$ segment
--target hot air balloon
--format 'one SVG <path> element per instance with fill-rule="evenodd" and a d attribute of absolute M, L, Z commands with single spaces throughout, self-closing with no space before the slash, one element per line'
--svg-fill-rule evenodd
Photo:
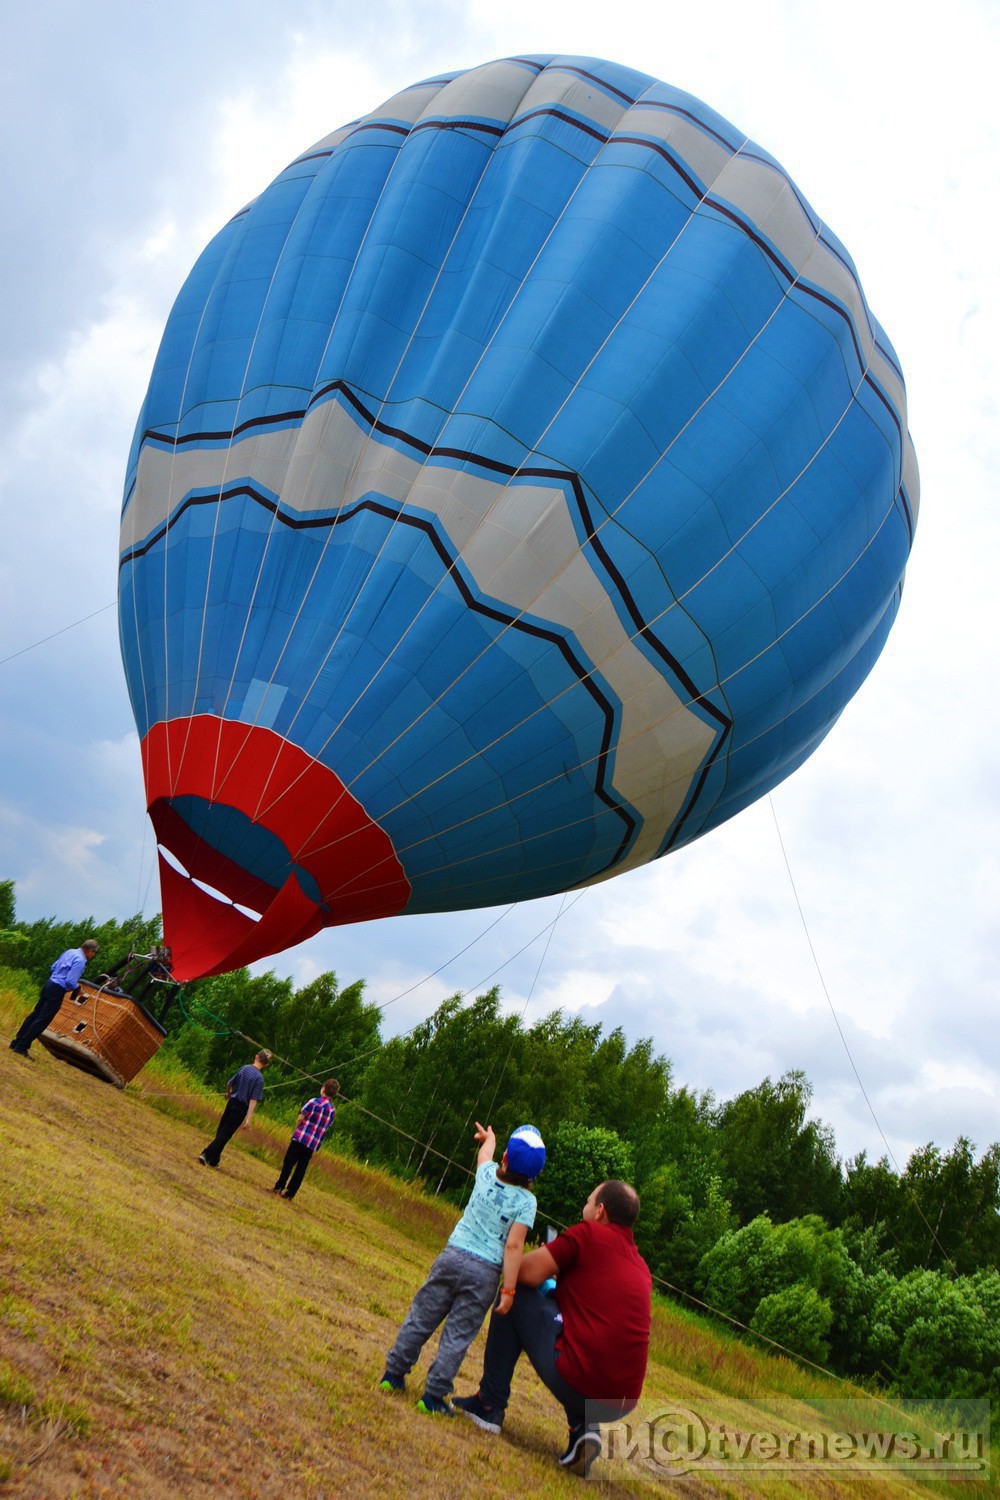
<path fill-rule="evenodd" d="M 637 71 L 591 58 L 514 57 L 416 84 L 308 149 L 214 237 L 185 282 L 166 327 L 129 457 L 121 533 L 120 630 L 160 860 L 164 928 L 179 979 L 240 967 L 344 921 L 508 903 L 586 885 L 658 858 L 718 826 L 781 781 L 815 749 L 873 666 L 895 618 L 914 527 L 919 487 L 898 360 L 867 306 L 851 259 L 773 158 L 699 100 Z"/>

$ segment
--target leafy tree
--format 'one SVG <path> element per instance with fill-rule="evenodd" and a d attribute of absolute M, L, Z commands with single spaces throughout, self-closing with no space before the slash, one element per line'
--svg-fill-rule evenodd
<path fill-rule="evenodd" d="M 670 1226 L 663 1224 L 665 1231 L 658 1254 L 654 1255 L 656 1273 L 681 1290 L 695 1292 L 698 1282 L 698 1268 L 705 1254 L 726 1234 L 736 1228 L 737 1220 L 719 1177 L 709 1177 L 700 1202 L 693 1202 L 688 1212 Z"/>
<path fill-rule="evenodd" d="M 899 1177 L 890 1165 L 888 1158 L 883 1156 L 875 1163 L 868 1163 L 866 1151 L 846 1164 L 843 1200 L 843 1223 L 857 1228 L 867 1228 L 876 1231 L 883 1248 L 892 1243 L 900 1210 L 901 1188 Z"/>
<path fill-rule="evenodd" d="M 595 1187 L 609 1179 L 633 1181 L 634 1166 L 629 1146 L 613 1131 L 597 1126 L 588 1126 L 567 1122 L 558 1126 L 546 1139 L 547 1161 L 537 1189 L 540 1210 L 558 1226 L 578 1223 L 584 1205 Z"/>
<path fill-rule="evenodd" d="M 635 1230 L 637 1246 L 655 1275 L 663 1277 L 673 1284 L 677 1284 L 665 1269 L 667 1247 L 676 1236 L 678 1226 L 690 1220 L 693 1209 L 692 1199 L 684 1189 L 680 1166 L 675 1162 L 667 1162 L 656 1168 L 643 1182 L 641 1193 L 641 1215 Z"/>
<path fill-rule="evenodd" d="M 877 1294 L 891 1278 L 883 1268 L 872 1278 L 850 1257 L 842 1231 L 830 1228 L 816 1215 L 775 1225 L 763 1214 L 741 1229 L 724 1235 L 703 1257 L 697 1274 L 707 1303 L 752 1328 L 762 1303 L 768 1301 L 759 1330 L 780 1342 L 787 1342 L 774 1332 L 776 1310 L 787 1304 L 768 1300 L 795 1287 L 811 1288 L 830 1310 L 829 1320 L 800 1292 L 796 1294 L 802 1309 L 803 1331 L 795 1352 L 806 1353 L 811 1339 L 814 1352 L 822 1341 L 822 1352 L 807 1355 L 825 1363 L 829 1357 L 838 1368 L 864 1370 L 867 1366 L 867 1343 Z"/>
<path fill-rule="evenodd" d="M 605 1037 L 596 1039 L 589 1067 L 590 1085 L 586 1122 L 611 1129 L 630 1143 L 636 1181 L 644 1183 L 666 1158 L 667 1137 L 670 1123 L 670 1066 L 666 1058 L 654 1053 L 652 1040 L 646 1037 L 629 1048 L 621 1028 L 616 1028 Z M 564 1112 L 563 1119 L 573 1117 Z"/>
<path fill-rule="evenodd" d="M 601 1105 L 599 1082 L 595 1080 L 594 1056 L 600 1042 L 601 1030 L 600 1024 L 589 1024 L 579 1015 L 568 1016 L 557 1010 L 543 1018 L 526 1032 L 517 1024 L 518 1044 L 509 1052 L 502 1085 L 504 1096 L 517 1098 L 524 1119 L 534 1121 L 544 1133 L 543 1125 L 552 1129 L 558 1120 L 577 1120 L 590 1123 L 605 1123 L 591 1118 L 595 1105 Z"/>
<path fill-rule="evenodd" d="M 274 1017 L 273 1048 L 318 1083 L 330 1076 L 336 1076 L 345 1095 L 352 1099 L 360 1089 L 365 1070 L 381 1045 L 380 1025 L 381 1015 L 377 1007 L 364 1002 L 364 980 L 357 980 L 341 991 L 334 973 L 328 971 L 288 997 L 279 1000 Z M 298 1093 L 313 1084 L 304 1079 Z"/>
<path fill-rule="evenodd" d="M 964 1280 L 967 1297 L 982 1309 L 984 1319 L 983 1360 L 983 1371 L 986 1377 L 984 1393 L 995 1403 L 1000 1402 L 1000 1270 L 995 1267 L 980 1269 Z"/>
<path fill-rule="evenodd" d="M 841 1173 L 831 1130 L 821 1122 L 806 1119 L 813 1089 L 802 1071 L 789 1071 L 774 1084 L 770 1079 L 721 1106 L 716 1115 L 718 1147 L 725 1164 L 733 1206 L 743 1224 L 765 1212 L 778 1221 L 817 1212 L 832 1222 L 839 1220 L 842 1189 Z"/>
<path fill-rule="evenodd" d="M 66 949 L 78 947 L 87 937 L 93 937 L 99 943 L 100 953 L 88 972 L 92 975 L 132 950 L 145 951 L 160 941 L 160 917 L 146 918 L 139 914 L 120 922 L 111 919 L 99 924 L 92 916 L 80 921 L 58 921 L 52 917 L 29 923 L 16 923 L 14 930 L 22 935 L 26 941 L 18 948 L 17 965 L 28 971 L 39 986 L 48 978 L 54 960 Z"/>
<path fill-rule="evenodd" d="M 724 1164 L 716 1143 L 715 1104 L 711 1094 L 698 1095 L 684 1088 L 671 1089 L 663 1078 L 664 1095 L 652 1124 L 643 1122 L 656 1143 L 655 1167 L 646 1173 L 637 1165 L 637 1185 L 641 1192 L 643 1207 L 637 1238 L 655 1274 L 681 1290 L 695 1292 L 699 1260 L 722 1235 L 739 1225 L 729 1200 Z M 632 1131 L 621 1131 L 633 1145 Z"/>
<path fill-rule="evenodd" d="M 649 1042 L 629 1049 L 620 1030 L 602 1041 L 601 1027 L 555 1011 L 525 1031 L 518 1017 L 503 1014 L 496 989 L 466 1005 L 458 995 L 444 1002 L 428 1021 L 382 1048 L 366 1074 L 360 1103 L 415 1139 L 404 1140 L 373 1119 L 360 1117 L 351 1124 L 358 1150 L 403 1171 L 424 1176 L 438 1174 L 439 1187 L 452 1192 L 464 1191 L 466 1174 L 442 1166 L 433 1151 L 468 1160 L 473 1123 L 476 1117 L 495 1126 L 501 1146 L 506 1133 L 527 1120 L 537 1125 L 548 1142 L 559 1125 L 573 1123 L 580 1127 L 640 1137 L 643 1129 L 642 1100 L 662 1116 L 669 1102 L 667 1064 L 653 1057 Z M 574 1222 L 598 1175 L 591 1180 L 581 1198 L 574 1188 L 570 1218 Z M 607 1123 L 610 1117 L 623 1122 L 622 1133 Z M 628 1099 L 633 1090 L 639 1102 L 629 1112 Z M 628 1154 L 628 1172 L 633 1181 L 634 1155 Z"/>
<path fill-rule="evenodd" d="M 926 1267 L 964 1275 L 1000 1262 L 1000 1144 L 993 1144 L 977 1162 L 973 1145 L 961 1136 L 949 1153 L 929 1144 L 913 1153 L 903 1175 L 898 1177 L 884 1157 L 874 1165 L 868 1164 L 863 1153 L 848 1165 L 844 1198 L 848 1224 L 874 1226 L 882 1250 L 892 1254 L 895 1265 L 903 1272 Z"/>
<path fill-rule="evenodd" d="M 0 882 L 0 931 L 12 930 L 15 925 L 15 884 L 13 880 L 7 879 Z"/>
<path fill-rule="evenodd" d="M 961 1136 L 947 1154 L 931 1143 L 912 1154 L 902 1178 L 893 1228 L 902 1270 L 924 1266 L 965 1274 L 1000 1262 L 1000 1143 L 993 1144 L 977 1163 L 970 1140 Z"/>
<path fill-rule="evenodd" d="M 641 1184 L 642 1211 L 636 1233 L 637 1243 L 654 1274 L 681 1291 L 696 1292 L 698 1267 L 702 1258 L 721 1237 L 738 1226 L 718 1175 L 697 1169 L 705 1164 L 692 1156 L 681 1162 L 673 1161 L 662 1164 Z"/>
<path fill-rule="evenodd" d="M 518 1097 L 517 1080 L 523 1075 L 522 1034 L 517 1017 L 501 1015 L 499 991 L 494 988 L 465 1007 L 458 994 L 443 1002 L 429 1019 L 405 1037 L 393 1039 L 380 1050 L 366 1071 L 359 1102 L 371 1115 L 359 1111 L 351 1126 L 357 1150 L 400 1171 L 435 1181 L 437 1189 L 459 1197 L 467 1190 L 469 1178 L 464 1166 L 474 1159 L 472 1135 L 475 1120 L 490 1112 L 502 1082 L 503 1113 L 492 1119 L 501 1146 L 508 1133 L 527 1118 Z"/>
<path fill-rule="evenodd" d="M 28 942 L 27 935 L 17 930 L 0 928 L 0 965 L 15 969 L 24 969 L 27 954 Z"/>
<path fill-rule="evenodd" d="M 728 1195 L 726 1180 L 726 1166 L 720 1151 L 716 1121 L 717 1107 L 711 1091 L 700 1094 L 683 1087 L 670 1090 L 661 1111 L 659 1123 L 660 1147 L 658 1161 L 673 1161 L 681 1164 L 685 1181 L 696 1200 L 713 1177 L 719 1178 Z"/>
<path fill-rule="evenodd" d="M 276 1015 L 282 1003 L 292 999 L 291 979 L 280 979 L 271 971 L 253 977 L 246 968 L 240 970 L 199 981 L 189 1004 L 189 1013 L 198 1018 L 197 1024 L 208 1029 L 210 1038 L 206 1048 L 203 1081 L 220 1090 L 239 1066 L 251 1060 L 258 1046 L 271 1047 L 274 1035 Z"/>
<path fill-rule="evenodd" d="M 12 968 L 23 968 L 29 942 L 25 933 L 15 930 L 15 885 L 13 880 L 0 881 L 0 965 Z"/>
<path fill-rule="evenodd" d="M 760 1300 L 790 1281 L 782 1283 L 773 1273 L 773 1226 L 767 1215 L 760 1215 L 747 1225 L 725 1234 L 703 1257 L 698 1270 L 699 1285 L 708 1305 L 747 1325 Z"/>

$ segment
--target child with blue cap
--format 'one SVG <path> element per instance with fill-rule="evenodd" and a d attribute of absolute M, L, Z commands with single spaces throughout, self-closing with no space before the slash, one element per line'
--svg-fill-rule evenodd
<path fill-rule="evenodd" d="M 529 1188 L 544 1166 L 547 1152 L 537 1128 L 525 1124 L 513 1132 L 498 1168 L 494 1160 L 496 1140 L 493 1128 L 476 1123 L 475 1139 L 479 1144 L 475 1185 L 464 1213 L 415 1298 L 390 1352 L 379 1386 L 384 1391 L 400 1391 L 429 1336 L 444 1322 L 437 1353 L 427 1375 L 424 1393 L 416 1407 L 425 1414 L 455 1416 L 448 1399 L 459 1366 L 495 1301 L 498 1315 L 505 1315 L 511 1310 L 526 1233 L 534 1224 L 537 1201 Z"/>

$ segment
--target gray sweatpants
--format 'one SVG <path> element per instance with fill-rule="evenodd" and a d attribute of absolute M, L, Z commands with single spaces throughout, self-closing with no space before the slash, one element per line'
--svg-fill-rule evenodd
<path fill-rule="evenodd" d="M 444 1400 L 451 1391 L 454 1379 L 468 1349 L 482 1325 L 497 1295 L 501 1268 L 463 1250 L 448 1246 L 437 1257 L 424 1284 L 417 1293 L 386 1361 L 387 1373 L 401 1379 L 411 1370 L 428 1338 L 444 1320 L 436 1357 L 427 1374 L 424 1393 Z"/>

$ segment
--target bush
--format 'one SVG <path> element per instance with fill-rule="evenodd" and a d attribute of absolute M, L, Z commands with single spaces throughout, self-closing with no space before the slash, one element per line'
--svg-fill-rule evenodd
<path fill-rule="evenodd" d="M 26 1006 L 32 1007 L 38 999 L 38 986 L 30 975 L 22 970 L 0 966 L 0 990 L 15 997 Z"/>
<path fill-rule="evenodd" d="M 609 1179 L 631 1180 L 633 1172 L 632 1156 L 627 1144 L 613 1130 L 567 1123 L 559 1125 L 546 1141 L 547 1163 L 537 1188 L 540 1210 L 558 1226 L 578 1223 L 584 1205 L 595 1187 Z"/>
<path fill-rule="evenodd" d="M 23 968 L 28 946 L 28 938 L 25 933 L 12 929 L 0 929 L 0 965 L 12 968 Z"/>
<path fill-rule="evenodd" d="M 914 1271 L 888 1285 L 874 1311 L 872 1342 L 882 1372 L 906 1398 L 981 1397 L 1000 1395 L 1000 1334 L 996 1320 L 1000 1305 L 1000 1275 L 995 1271 L 978 1272 L 975 1276 L 950 1279 L 938 1270 Z"/>
<path fill-rule="evenodd" d="M 800 1282 L 761 1299 L 748 1325 L 752 1331 L 772 1340 L 782 1347 L 818 1364 L 825 1365 L 829 1356 L 827 1337 L 833 1322 L 833 1311 L 828 1300 L 807 1284 Z"/>

